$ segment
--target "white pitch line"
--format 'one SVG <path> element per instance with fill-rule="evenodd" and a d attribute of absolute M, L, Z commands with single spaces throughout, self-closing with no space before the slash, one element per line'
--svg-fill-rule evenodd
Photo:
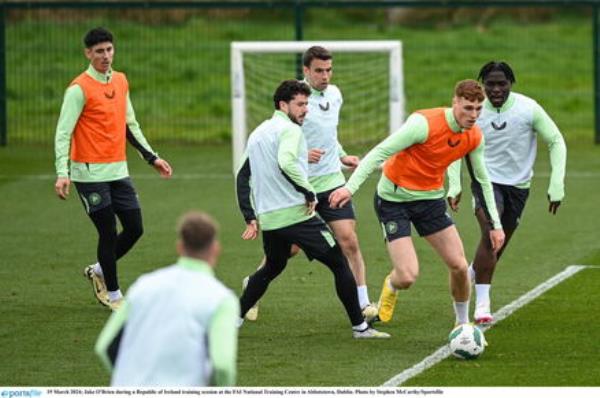
<path fill-rule="evenodd" d="M 520 308 L 526 305 L 553 287 L 580 271 L 586 268 L 600 268 L 599 266 L 576 265 L 571 265 L 566 267 L 563 271 L 549 279 L 502 308 L 494 314 L 494 321 L 491 325 L 481 328 L 485 331 L 510 315 Z M 394 376 L 382 384 L 382 387 L 393 387 L 398 386 L 419 374 L 450 356 L 450 350 L 446 344 L 418 363 Z"/>

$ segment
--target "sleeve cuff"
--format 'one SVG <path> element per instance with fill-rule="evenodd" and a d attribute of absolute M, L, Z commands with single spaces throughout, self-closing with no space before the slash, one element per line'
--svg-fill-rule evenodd
<path fill-rule="evenodd" d="M 154 162 L 158 159 L 160 158 L 156 155 L 153 155 L 148 158 L 148 164 L 150 165 L 154 165 Z"/>

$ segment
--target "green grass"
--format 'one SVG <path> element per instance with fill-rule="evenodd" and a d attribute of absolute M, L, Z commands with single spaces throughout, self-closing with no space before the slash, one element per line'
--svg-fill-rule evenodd
<path fill-rule="evenodd" d="M 92 26 L 107 25 L 116 35 L 115 69 L 128 73 L 133 103 L 145 132 L 152 141 L 191 142 L 215 142 L 228 140 L 231 129 L 230 117 L 231 101 L 229 54 L 231 41 L 252 40 L 294 40 L 292 15 L 268 10 L 251 12 L 242 18 L 206 16 L 201 14 L 178 23 L 148 24 L 116 18 L 102 19 L 97 12 L 83 12 L 68 21 L 26 19 L 7 23 L 6 39 L 9 142 L 34 142 L 51 143 L 64 90 L 70 81 L 86 67 L 79 38 Z M 493 19 L 484 29 L 471 23 L 416 27 L 386 24 L 382 13 L 365 20 L 349 18 L 331 11 L 322 11 L 334 22 L 323 24 L 322 14 L 314 12 L 308 15 L 304 29 L 305 40 L 402 40 L 404 47 L 404 79 L 408 111 L 449 103 L 455 81 L 467 78 L 475 78 L 481 66 L 492 59 L 507 60 L 514 68 L 518 83 L 515 90 L 532 96 L 542 104 L 564 132 L 568 140 L 591 141 L 593 124 L 593 78 L 591 21 L 588 17 L 574 16 L 556 17 L 548 22 L 527 24 L 503 19 Z M 370 74 L 379 72 L 368 65 L 340 62 L 335 64 L 337 80 L 347 99 L 364 96 L 367 89 L 347 87 L 342 75 L 350 74 L 360 81 L 371 81 Z M 365 123 L 349 122 L 350 112 L 342 115 L 341 135 L 345 142 L 362 142 L 384 136 L 386 132 Z M 264 85 L 275 88 L 277 81 L 269 81 L 267 69 Z M 139 21 L 149 17 L 144 10 L 138 10 Z M 374 104 L 362 112 L 377 112 Z M 361 131 L 356 136 L 350 130 Z"/>
<path fill-rule="evenodd" d="M 588 268 L 568 279 L 497 325 L 485 334 L 489 344 L 482 357 L 469 363 L 451 358 L 410 380 L 404 385 L 417 386 L 572 386 L 600 386 L 600 381 L 597 375 L 597 366 L 600 355 L 597 350 L 600 326 L 600 319 L 596 316 L 600 294 L 597 287 L 600 283 L 600 268 Z"/>
<path fill-rule="evenodd" d="M 47 148 L 13 146 L 0 149 L 0 300 L 2 306 L 0 328 L 0 385 L 107 385 L 109 378 L 92 352 L 93 344 L 109 313 L 94 301 L 89 287 L 81 275 L 82 267 L 94 260 L 96 234 L 74 192 L 66 203 L 54 197 L 53 152 Z M 332 278 L 327 269 L 300 256 L 292 260 L 283 275 L 273 283 L 262 302 L 258 323 L 246 323 L 240 332 L 238 384 L 247 386 L 378 385 L 424 358 L 444 343 L 454 321 L 449 297 L 446 268 L 422 239 L 414 238 L 422 272 L 415 286 L 400 295 L 394 321 L 380 328 L 394 335 L 389 341 L 353 341 L 342 307 L 335 297 Z M 179 215 L 190 208 L 202 209 L 214 215 L 220 223 L 223 252 L 217 274 L 229 286 L 239 293 L 242 278 L 253 271 L 262 255 L 260 242 L 244 242 L 239 238 L 244 226 L 236 207 L 228 146 L 157 146 L 157 150 L 173 163 L 176 179 L 162 182 L 136 155 L 130 154 L 131 173 L 140 196 L 144 214 L 145 234 L 135 248 L 119 264 L 121 284 L 125 290 L 141 274 L 175 261 L 175 222 Z M 600 160 L 600 148 L 576 143 L 570 145 L 566 200 L 556 216 L 548 215 L 546 199 L 548 160 L 544 150 L 540 150 L 532 191 L 521 226 L 499 266 L 493 288 L 494 309 L 502 307 L 571 264 L 590 262 L 600 263 L 597 221 L 600 217 L 600 191 L 597 183 Z M 358 233 L 366 263 L 371 300 L 376 300 L 384 276 L 389 270 L 389 262 L 371 204 L 377 178 L 371 178 L 357 194 Z M 510 318 L 488 333 L 492 344 L 480 361 L 451 363 L 468 373 L 471 368 L 498 361 L 498 372 L 476 382 L 500 386 L 519 376 L 523 368 L 502 366 L 502 355 L 510 360 L 516 351 L 529 349 L 530 338 L 503 340 L 516 329 Z M 561 316 L 556 320 L 556 332 L 534 336 L 549 346 L 568 337 L 572 329 L 586 330 L 590 343 L 598 340 L 598 328 L 578 317 Z M 477 243 L 478 230 L 466 196 L 461 210 L 455 217 L 469 259 Z M 515 323 L 526 327 L 524 337 L 537 322 L 547 322 L 544 310 L 539 313 L 533 308 L 517 312 Z M 589 363 L 598 363 L 598 350 L 569 350 L 583 376 Z M 562 299 L 573 307 L 584 305 L 578 291 L 565 290 Z M 534 385 L 554 385 L 552 374 L 541 369 Z M 525 356 L 517 361 L 524 368 L 538 369 L 537 356 Z M 572 376 L 562 379 L 561 385 L 589 385 L 585 378 Z M 560 368 L 565 353 L 544 357 Z M 428 384 L 451 385 L 443 379 L 433 379 Z M 597 302 L 593 290 L 587 291 L 591 303 Z M 354 148 L 351 152 L 363 154 L 368 148 Z M 476 383 L 466 378 L 464 386 Z"/>

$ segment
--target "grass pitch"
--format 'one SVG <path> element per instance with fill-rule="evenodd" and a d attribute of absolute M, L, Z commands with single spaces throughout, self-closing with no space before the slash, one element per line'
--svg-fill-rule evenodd
<path fill-rule="evenodd" d="M 92 351 L 93 344 L 109 313 L 95 302 L 88 284 L 81 275 L 84 266 L 94 261 L 96 234 L 73 189 L 67 203 L 54 197 L 53 153 L 50 148 L 14 147 L 0 148 L 0 300 L 2 304 L 0 328 L 0 385 L 107 385 L 109 377 Z M 421 238 L 414 238 L 422 272 L 415 286 L 400 294 L 394 320 L 380 329 L 393 334 L 388 341 L 353 341 L 344 311 L 334 294 L 333 279 L 325 267 L 299 256 L 290 262 L 285 272 L 273 283 L 261 303 L 258 323 L 246 322 L 239 335 L 238 385 L 248 386 L 303 386 L 378 385 L 419 361 L 443 344 L 454 322 L 445 267 Z M 598 341 L 598 325 L 591 315 L 597 313 L 597 271 L 585 271 L 487 332 L 491 345 L 480 361 L 468 362 L 449 361 L 414 381 L 421 385 L 598 385 L 589 375 L 600 356 L 590 345 Z M 126 290 L 140 274 L 175 262 L 175 219 L 191 207 L 212 213 L 220 223 L 223 254 L 216 274 L 239 294 L 242 278 L 253 271 L 262 255 L 260 242 L 242 242 L 243 221 L 236 207 L 229 148 L 225 146 L 183 147 L 158 145 L 157 149 L 174 166 L 175 178 L 164 182 L 132 152 L 129 157 L 132 177 L 141 198 L 146 235 L 119 264 L 121 287 Z M 493 309 L 500 308 L 562 270 L 568 264 L 600 262 L 597 222 L 600 217 L 600 147 L 570 144 L 566 200 L 556 216 L 547 214 L 548 159 L 541 144 L 532 191 L 520 228 L 498 267 L 493 289 Z M 372 205 L 376 176 L 366 182 L 355 198 L 360 243 L 367 263 L 368 286 L 372 301 L 377 300 L 381 283 L 390 266 Z M 455 218 L 470 259 L 478 238 L 478 227 L 470 209 L 468 193 Z M 356 148 L 348 153 L 364 154 L 368 148 Z"/>

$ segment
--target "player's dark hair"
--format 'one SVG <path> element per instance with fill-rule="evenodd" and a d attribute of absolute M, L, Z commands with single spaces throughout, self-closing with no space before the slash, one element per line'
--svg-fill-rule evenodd
<path fill-rule="evenodd" d="M 332 59 L 332 54 L 328 50 L 323 47 L 319 46 L 313 46 L 306 50 L 303 56 L 303 66 L 310 67 L 311 62 L 315 59 L 323 60 L 324 61 Z"/>
<path fill-rule="evenodd" d="M 309 86 L 305 83 L 301 81 L 295 80 L 287 80 L 282 82 L 276 90 L 273 97 L 275 109 L 280 109 L 280 100 L 288 103 L 294 99 L 297 94 L 302 94 L 308 97 L 311 93 Z"/>
<path fill-rule="evenodd" d="M 111 32 L 106 29 L 102 27 L 98 27 L 88 31 L 83 40 L 84 44 L 85 44 L 86 48 L 90 48 L 97 44 L 105 42 L 113 43 L 113 36 Z"/>
<path fill-rule="evenodd" d="M 485 98 L 484 91 L 480 84 L 476 81 L 471 79 L 467 79 L 458 82 L 455 87 L 454 95 L 459 98 L 464 98 L 470 101 L 477 102 L 482 102 Z"/>
<path fill-rule="evenodd" d="M 217 223 L 206 213 L 195 211 L 191 211 L 181 216 L 178 226 L 178 235 L 183 244 L 184 248 L 187 253 L 196 253 L 203 252 L 215 241 L 218 230 Z"/>
<path fill-rule="evenodd" d="M 490 61 L 483 66 L 480 70 L 478 77 L 478 81 L 484 82 L 487 77 L 491 72 L 495 71 L 499 71 L 503 72 L 505 76 L 512 84 L 517 83 L 512 69 L 506 62 L 500 61 Z"/>

